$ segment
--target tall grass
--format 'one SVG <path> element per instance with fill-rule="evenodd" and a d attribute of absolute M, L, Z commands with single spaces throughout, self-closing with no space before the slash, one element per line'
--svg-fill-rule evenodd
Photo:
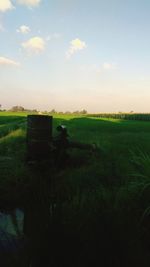
<path fill-rule="evenodd" d="M 58 170 L 54 164 L 53 155 L 49 161 L 41 162 L 31 168 L 25 163 L 26 147 L 26 121 L 22 122 L 22 125 L 6 134 L 0 140 L 0 165 L 1 175 L 0 179 L 1 201 L 1 208 L 11 208 L 17 206 L 21 206 L 30 217 L 27 224 L 27 232 L 32 240 L 32 249 L 31 254 L 33 261 L 38 260 L 44 267 L 44 259 L 48 261 L 50 266 L 67 266 L 71 267 L 76 266 L 137 266 L 141 266 L 148 267 L 150 262 L 149 251 L 149 237 L 150 231 L 148 221 L 150 212 L 149 195 L 150 184 L 149 179 L 150 169 L 149 165 L 150 159 L 149 153 L 150 147 L 150 125 L 143 122 L 134 122 L 100 119 L 69 117 L 54 118 L 54 135 L 56 126 L 62 123 L 67 125 L 71 140 L 75 140 L 87 143 L 95 143 L 100 149 L 94 152 L 88 151 L 81 151 L 77 149 L 70 149 L 68 161 L 64 168 Z M 9 122 L 11 125 L 11 120 L 9 117 Z M 0 120 L 4 124 L 5 120 Z"/>

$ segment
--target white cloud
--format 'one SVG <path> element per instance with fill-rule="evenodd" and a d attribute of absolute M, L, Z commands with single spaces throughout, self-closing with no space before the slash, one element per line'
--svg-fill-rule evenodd
<path fill-rule="evenodd" d="M 30 32 L 30 28 L 28 26 L 24 25 L 23 25 L 18 28 L 20 29 L 17 29 L 17 32 L 24 34 L 26 34 Z"/>
<path fill-rule="evenodd" d="M 67 58 L 69 58 L 75 53 L 86 48 L 87 47 L 85 42 L 81 41 L 81 40 L 77 38 L 73 40 L 70 42 L 70 47 L 66 54 Z"/>
<path fill-rule="evenodd" d="M 1 65 L 6 66 L 18 66 L 16 67 L 20 66 L 20 63 L 8 58 L 4 57 L 0 57 L 0 67 Z"/>
<path fill-rule="evenodd" d="M 23 43 L 22 42 L 22 47 L 27 50 L 27 52 L 31 53 L 38 54 L 44 51 L 45 47 L 45 42 L 43 38 L 39 37 L 35 36 L 37 37 L 34 37 Z"/>
<path fill-rule="evenodd" d="M 104 63 L 103 64 L 103 69 L 105 70 L 109 70 L 117 68 L 116 67 L 114 63 L 110 63 L 106 62 Z"/>
<path fill-rule="evenodd" d="M 41 1 L 42 0 L 17 0 L 18 3 L 22 5 L 25 5 L 29 7 L 34 7 L 39 5 Z"/>
<path fill-rule="evenodd" d="M 10 0 L 0 0 L 0 12 L 7 12 L 5 11 L 10 10 L 14 8 Z"/>

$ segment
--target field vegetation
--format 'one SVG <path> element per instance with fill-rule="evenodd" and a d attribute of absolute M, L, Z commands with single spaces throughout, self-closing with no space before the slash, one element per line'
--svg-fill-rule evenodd
<path fill-rule="evenodd" d="M 27 230 L 32 240 L 33 250 L 23 255 L 28 258 L 28 254 L 32 254 L 34 261 L 42 262 L 40 266 L 47 266 L 45 261 L 49 261 L 49 266 L 66 266 L 73 267 L 102 266 L 129 267 L 138 266 L 149 267 L 150 261 L 150 140 L 150 123 L 145 121 L 128 120 L 112 118 L 100 118 L 84 115 L 54 115 L 53 130 L 53 136 L 56 136 L 56 128 L 60 123 L 67 126 L 70 139 L 84 143 L 95 144 L 96 150 L 68 149 L 69 156 L 63 167 L 58 166 L 51 154 L 51 160 L 40 162 L 33 166 L 29 166 L 26 161 L 26 133 L 27 113 L 0 112 L 0 209 L 8 211 L 18 206 L 28 213 L 36 214 Z M 24 257 L 21 265 L 12 256 L 11 260 L 15 262 L 16 266 L 28 266 Z"/>
<path fill-rule="evenodd" d="M 115 113 L 107 113 L 93 114 L 89 114 L 89 116 L 102 118 L 120 119 L 133 120 L 149 121 L 150 121 L 150 113 L 135 113 L 132 111 L 129 113 L 121 113 L 123 112 Z"/>

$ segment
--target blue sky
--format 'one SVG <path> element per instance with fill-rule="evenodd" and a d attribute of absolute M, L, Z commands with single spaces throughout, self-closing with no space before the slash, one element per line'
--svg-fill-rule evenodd
<path fill-rule="evenodd" d="M 87 109 L 90 112 L 114 112 L 121 111 L 150 112 L 150 107 L 149 103 L 150 95 L 150 55 L 149 51 L 150 47 L 150 0 L 92 0 L 94 1 L 83 0 L 0 0 L 0 102 L 3 108 L 9 108 L 15 105 L 21 105 L 27 108 L 36 108 L 40 110 L 50 110 L 54 108 L 59 111 Z"/>

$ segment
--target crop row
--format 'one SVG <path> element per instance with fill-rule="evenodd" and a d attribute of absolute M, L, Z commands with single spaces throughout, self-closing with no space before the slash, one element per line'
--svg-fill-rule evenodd
<path fill-rule="evenodd" d="M 22 120 L 14 122 L 13 122 L 6 124 L 0 124 L 0 138 L 1 138 L 7 135 L 11 132 L 18 129 L 23 127 L 25 126 L 25 122 Z"/>
<path fill-rule="evenodd" d="M 134 114 L 128 113 L 102 113 L 98 114 L 88 114 L 88 117 L 106 118 L 118 119 L 133 120 L 148 121 L 150 121 L 150 113 L 132 113 Z"/>

